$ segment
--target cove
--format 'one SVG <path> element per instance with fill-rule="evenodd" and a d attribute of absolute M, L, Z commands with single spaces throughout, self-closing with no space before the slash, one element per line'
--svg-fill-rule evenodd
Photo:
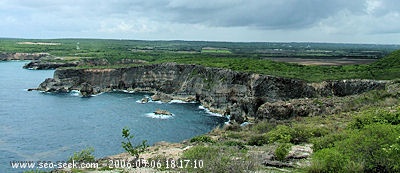
<path fill-rule="evenodd" d="M 27 61 L 0 62 L 0 156 L 0 172 L 22 172 L 23 170 L 12 169 L 9 161 L 64 161 L 75 152 L 91 146 L 95 149 L 94 155 L 98 158 L 123 152 L 121 145 L 123 139 L 121 135 L 122 128 L 127 127 L 131 129 L 131 133 L 135 135 L 134 141 L 138 143 L 146 139 L 150 145 L 160 141 L 177 142 L 205 133 L 224 123 L 226 118 L 210 115 L 204 109 L 200 109 L 198 103 L 162 103 L 152 102 L 144 104 L 136 102 L 148 94 L 139 93 L 109 92 L 86 98 L 80 97 L 75 93 L 54 94 L 34 91 L 28 93 L 27 89 L 35 87 L 44 79 L 53 76 L 54 70 L 41 71 L 27 70 L 21 68 Z M 170 119 L 158 119 L 148 115 L 157 109 L 164 109 L 174 114 Z"/>

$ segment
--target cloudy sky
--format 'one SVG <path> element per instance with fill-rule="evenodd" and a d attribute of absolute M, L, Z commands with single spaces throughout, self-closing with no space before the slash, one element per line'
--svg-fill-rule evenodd
<path fill-rule="evenodd" d="M 321 42 L 368 43 L 400 44 L 400 0 L 0 0 L 0 37 L 35 38 L 99 38 L 161 40 L 201 40 L 224 41 L 238 41 Z"/>

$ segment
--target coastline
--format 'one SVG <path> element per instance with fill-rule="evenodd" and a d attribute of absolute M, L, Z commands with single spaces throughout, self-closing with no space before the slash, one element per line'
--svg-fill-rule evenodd
<path fill-rule="evenodd" d="M 289 111 L 281 115 L 271 117 L 265 114 L 271 106 L 269 105 L 274 104 L 274 108 L 281 106 L 286 107 L 280 103 L 286 103 L 298 99 L 309 99 L 327 97 L 342 97 L 357 94 L 376 89 L 383 89 L 388 81 L 369 80 L 361 79 L 326 81 L 315 83 L 310 83 L 300 80 L 264 75 L 239 72 L 225 69 L 205 67 L 197 65 L 185 65 L 173 63 L 166 63 L 162 64 L 144 65 L 134 67 L 122 68 L 98 69 L 57 69 L 54 73 L 54 77 L 47 79 L 39 85 L 38 90 L 49 92 L 69 92 L 73 90 L 79 90 L 83 96 L 89 96 L 104 92 L 114 91 L 143 92 L 154 93 L 152 100 L 156 101 L 169 102 L 173 100 L 181 100 L 189 102 L 196 101 L 211 112 L 225 115 L 229 115 L 240 124 L 244 122 L 243 120 L 249 117 L 260 119 L 268 118 L 283 119 L 291 117 L 297 113 L 292 111 L 301 111 L 302 116 L 307 116 L 311 110 L 297 110 Z"/>

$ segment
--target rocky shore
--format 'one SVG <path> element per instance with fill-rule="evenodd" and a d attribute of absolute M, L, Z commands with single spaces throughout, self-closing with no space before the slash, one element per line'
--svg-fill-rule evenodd
<path fill-rule="evenodd" d="M 157 100 L 188 99 L 196 100 L 213 112 L 234 116 L 239 121 L 246 116 L 261 118 L 272 118 L 267 116 L 269 112 L 281 109 L 285 110 L 278 114 L 281 118 L 275 116 L 274 118 L 283 119 L 288 118 L 295 115 L 306 116 L 312 111 L 303 110 L 302 112 L 301 107 L 307 107 L 307 98 L 315 98 L 332 96 L 336 96 L 340 97 L 349 95 L 358 94 L 371 90 L 384 88 L 387 82 L 386 81 L 364 80 L 350 80 L 326 81 L 319 83 L 308 83 L 301 80 L 270 76 L 266 75 L 238 72 L 226 69 L 213 68 L 196 65 L 184 65 L 173 63 L 166 63 L 162 64 L 146 65 L 126 68 L 94 69 L 57 69 L 54 74 L 54 77 L 46 79 L 38 88 L 38 90 L 49 92 L 68 92 L 72 90 L 79 90 L 84 96 L 88 96 L 102 92 L 117 90 L 142 91 L 156 93 Z M 289 102 L 298 99 L 303 99 L 295 109 L 286 109 L 294 106 Z"/>
<path fill-rule="evenodd" d="M 34 60 L 29 63 L 23 66 L 23 68 L 27 69 L 38 70 L 43 70 L 56 69 L 62 67 L 75 67 L 79 65 L 79 62 L 75 61 L 71 62 L 43 62 L 39 60 Z"/>

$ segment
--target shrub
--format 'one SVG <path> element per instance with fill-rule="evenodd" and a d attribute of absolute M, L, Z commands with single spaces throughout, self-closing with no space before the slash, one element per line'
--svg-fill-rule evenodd
<path fill-rule="evenodd" d="M 293 132 L 295 131 L 288 126 L 282 125 L 278 125 L 275 129 L 267 133 L 268 141 L 270 143 L 276 142 L 283 143 L 288 143 L 291 141 Z"/>
<path fill-rule="evenodd" d="M 355 131 L 346 139 L 337 143 L 337 148 L 341 149 L 344 153 L 348 154 L 351 159 L 355 161 L 360 163 L 364 163 L 364 168 L 366 172 L 396 172 L 400 171 L 400 162 L 398 162 L 400 159 L 400 153 L 397 147 L 400 141 L 396 139 L 398 139 L 400 135 L 400 128 L 394 125 L 382 124 L 376 123 L 378 124 L 369 125 L 358 131 Z"/>
<path fill-rule="evenodd" d="M 239 147 L 237 148 L 241 150 L 246 149 L 246 147 L 244 143 L 239 141 L 227 141 L 223 143 L 225 144 L 223 145 L 230 146 L 234 146 Z"/>
<path fill-rule="evenodd" d="M 347 165 L 349 162 L 349 158 L 344 155 L 338 151 L 334 148 L 327 148 L 319 151 L 315 153 L 312 157 L 313 161 L 307 172 L 314 173 L 321 173 L 325 172 L 328 173 L 345 172 L 344 170 Z"/>
<path fill-rule="evenodd" d="M 183 152 L 183 159 L 189 159 L 193 161 L 195 160 L 199 161 L 200 160 L 204 162 L 204 167 L 195 169 L 191 168 L 187 168 L 189 172 L 230 172 L 240 172 L 255 171 L 255 161 L 251 158 L 247 156 L 238 149 L 233 147 L 223 146 L 195 146 Z"/>
<path fill-rule="evenodd" d="M 73 162 L 71 161 L 80 162 L 93 162 L 95 161 L 95 157 L 93 155 L 94 149 L 93 147 L 89 147 L 85 149 L 84 149 L 79 152 L 75 152 L 72 154 L 74 155 L 69 157 L 68 162 Z"/>
<path fill-rule="evenodd" d="M 235 122 L 232 123 L 228 125 L 224 126 L 225 130 L 230 131 L 241 131 L 242 129 L 240 125 L 241 124 L 239 124 Z"/>
<path fill-rule="evenodd" d="M 310 140 L 313 145 L 313 151 L 315 152 L 322 149 L 327 148 L 331 148 L 335 146 L 335 144 L 333 144 L 337 141 L 340 141 L 346 138 L 347 137 L 346 134 L 348 133 L 344 132 L 340 132 L 342 133 L 332 133 L 328 135 L 322 136 L 324 137 L 313 138 Z"/>
<path fill-rule="evenodd" d="M 291 130 L 291 143 L 297 144 L 309 142 L 310 139 L 316 137 L 320 137 L 329 133 L 328 129 L 327 128 L 311 126 L 312 125 L 300 124 L 296 124 L 293 126 L 293 130 Z"/>
<path fill-rule="evenodd" d="M 245 136 L 241 134 L 242 133 L 234 132 L 227 132 L 226 137 L 236 139 L 241 139 Z"/>
<path fill-rule="evenodd" d="M 396 125 L 400 124 L 400 115 L 399 108 L 397 108 L 397 110 L 393 112 L 383 109 L 370 109 L 362 112 L 354 118 L 354 120 L 350 123 L 349 127 L 353 129 L 360 129 L 367 125 L 374 124 L 372 123 L 387 124 Z"/>
<path fill-rule="evenodd" d="M 285 160 L 286 157 L 289 153 L 292 145 L 289 143 L 283 143 L 281 144 L 276 148 L 275 153 L 274 153 L 277 159 L 278 160 L 282 161 Z"/>
<path fill-rule="evenodd" d="M 263 121 L 262 121 L 252 125 L 250 129 L 252 130 L 250 131 L 253 131 L 257 133 L 265 133 L 272 130 L 274 127 L 275 129 L 275 125 L 271 123 L 266 120 L 265 120 Z"/>
<path fill-rule="evenodd" d="M 133 156 L 137 158 L 139 158 L 140 153 L 142 153 L 147 149 L 145 148 L 149 147 L 146 140 L 142 141 L 143 142 L 139 145 L 133 146 L 131 142 L 131 141 L 134 137 L 134 135 L 131 135 L 129 129 L 125 128 L 123 128 L 122 131 L 122 137 L 126 139 L 128 141 L 126 142 L 122 142 L 122 146 L 125 150 L 126 151 Z"/>
<path fill-rule="evenodd" d="M 194 137 L 189 141 L 192 142 L 201 142 L 210 143 L 214 143 L 215 141 L 214 142 L 210 136 L 202 135 L 201 135 L 199 136 Z"/>
<path fill-rule="evenodd" d="M 268 140 L 266 136 L 264 135 L 254 135 L 253 137 L 252 135 L 247 143 L 248 145 L 255 146 L 261 146 L 265 144 L 268 144 Z"/>
<path fill-rule="evenodd" d="M 375 123 L 363 127 L 362 129 L 348 130 L 344 136 L 338 135 L 337 141 L 325 142 L 334 145 L 327 145 L 331 148 L 324 148 L 320 146 L 318 150 L 314 153 L 312 166 L 310 168 L 311 172 L 346 172 L 358 170 L 360 172 L 399 172 L 400 170 L 400 150 L 400 127 L 395 125 Z M 330 139 L 326 135 L 325 139 Z"/>

